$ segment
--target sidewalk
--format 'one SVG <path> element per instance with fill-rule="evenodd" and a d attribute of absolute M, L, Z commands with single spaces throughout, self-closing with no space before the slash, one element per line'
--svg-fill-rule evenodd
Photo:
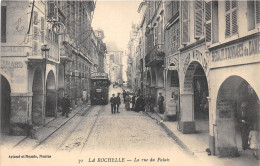
<path fill-rule="evenodd" d="M 178 128 L 178 122 L 164 122 L 163 119 L 163 114 L 147 112 L 146 113 L 147 115 L 153 119 L 155 119 L 162 127 L 168 134 L 171 137 L 188 153 L 202 161 L 206 162 L 207 163 L 214 163 L 210 165 L 216 165 L 218 166 L 225 165 L 233 166 L 231 165 L 238 166 L 245 166 L 243 165 L 252 166 L 259 166 L 259 160 L 256 160 L 252 155 L 252 151 L 250 150 L 242 151 L 238 153 L 240 153 L 240 157 L 228 158 L 219 158 L 216 156 L 208 156 L 206 151 L 204 151 L 208 148 L 209 134 L 205 127 L 201 130 L 193 134 L 184 134 L 179 131 L 178 132 L 177 126 Z M 199 122 L 198 126 L 201 125 Z"/>
<path fill-rule="evenodd" d="M 46 119 L 46 123 L 47 124 L 36 127 L 33 136 L 35 138 L 31 138 L 30 141 L 35 143 L 39 143 L 45 141 L 48 137 L 65 124 L 78 113 L 84 108 L 86 108 L 86 109 L 90 107 L 91 106 L 86 104 L 77 107 L 71 111 L 70 115 L 69 113 L 69 118 L 65 118 L 65 116 L 61 116 L 62 112 L 58 112 L 57 114 L 57 118 L 50 118 Z M 7 147 L 12 148 L 16 146 L 21 142 L 25 140 L 26 138 L 30 138 L 30 136 L 16 136 L 6 135 L 2 135 L 1 137 L 1 141 L 0 145 L 3 146 Z"/>

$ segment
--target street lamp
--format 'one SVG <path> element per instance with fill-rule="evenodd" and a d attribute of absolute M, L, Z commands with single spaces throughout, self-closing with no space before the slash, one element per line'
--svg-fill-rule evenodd
<path fill-rule="evenodd" d="M 43 47 L 41 48 L 42 52 L 42 56 L 45 60 L 49 58 L 49 52 L 50 48 L 49 47 L 48 49 L 46 44 L 41 46 Z"/>
<path fill-rule="evenodd" d="M 45 105 L 46 103 L 47 93 L 47 89 L 46 85 L 47 86 L 46 82 L 45 78 L 46 80 L 46 74 L 47 62 L 46 62 L 49 57 L 49 52 L 50 48 L 47 48 L 47 47 L 46 43 L 44 46 L 43 44 L 41 48 L 42 52 L 42 56 L 44 60 L 44 78 L 43 76 L 44 80 L 44 89 L 46 93 L 45 94 L 44 99 Z M 44 127 L 45 125 L 45 119 L 46 105 L 45 106 L 44 117 L 43 116 Z"/>

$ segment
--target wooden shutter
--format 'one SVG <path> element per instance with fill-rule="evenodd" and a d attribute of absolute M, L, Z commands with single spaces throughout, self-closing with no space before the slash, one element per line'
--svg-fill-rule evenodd
<path fill-rule="evenodd" d="M 193 2 L 195 3 L 195 18 L 194 16 L 195 22 L 195 38 L 198 38 L 203 35 L 203 1 L 201 0 Z"/>
<path fill-rule="evenodd" d="M 206 2 L 205 7 L 205 33 L 206 43 L 211 42 L 212 38 L 212 2 Z"/>
<path fill-rule="evenodd" d="M 255 0 L 257 1 L 254 3 L 256 3 L 255 8 L 256 22 L 256 24 L 260 24 L 260 1 L 259 0 Z"/>
<path fill-rule="evenodd" d="M 7 31 L 6 33 L 7 28 L 6 23 L 7 19 L 6 21 L 7 16 L 6 18 L 7 14 L 6 16 L 7 12 L 7 7 L 5 6 L 1 6 L 1 42 L 5 42 L 4 43 L 6 42 L 6 37 Z"/>
<path fill-rule="evenodd" d="M 187 44 L 189 41 L 189 2 L 187 1 L 182 1 L 182 44 Z"/>
<path fill-rule="evenodd" d="M 38 12 L 36 11 L 34 11 L 33 16 L 34 14 L 33 24 L 36 25 L 38 24 Z"/>
<path fill-rule="evenodd" d="M 237 21 L 237 10 L 233 10 L 235 11 L 232 11 L 232 35 L 237 34 L 238 30 Z"/>

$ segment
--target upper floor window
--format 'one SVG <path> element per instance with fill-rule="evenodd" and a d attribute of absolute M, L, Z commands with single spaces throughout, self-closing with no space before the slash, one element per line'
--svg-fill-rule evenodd
<path fill-rule="evenodd" d="M 226 38 L 236 34 L 238 33 L 237 16 L 238 15 L 237 10 L 237 1 L 233 1 L 227 0 L 225 2 L 225 17 L 226 25 L 225 36 Z"/>
<path fill-rule="evenodd" d="M 260 23 L 260 1 L 256 0 L 257 1 L 247 1 L 247 15 L 248 25 L 248 29 L 249 31 L 255 29 Z"/>
<path fill-rule="evenodd" d="M 6 6 L 1 6 L 1 42 L 5 43 L 6 41 L 6 14 L 7 10 Z"/>
<path fill-rule="evenodd" d="M 195 32 L 194 36 L 196 37 L 194 38 L 198 38 L 202 36 L 203 34 L 203 29 L 204 23 L 203 19 L 204 3 L 202 0 L 197 0 L 199 1 L 195 1 L 194 4 L 195 12 L 194 10 L 195 14 L 194 12 L 195 16 L 194 17 L 195 27 L 194 25 L 195 31 L 193 32 Z"/>
<path fill-rule="evenodd" d="M 181 6 L 182 17 L 181 21 L 182 23 L 182 44 L 187 44 L 189 41 L 189 17 L 190 19 L 189 14 L 189 10 L 190 12 L 189 5 L 189 1 L 182 1 L 182 8 Z"/>

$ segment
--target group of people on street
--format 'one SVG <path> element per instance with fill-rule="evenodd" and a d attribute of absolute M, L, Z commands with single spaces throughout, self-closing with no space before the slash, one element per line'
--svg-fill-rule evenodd
<path fill-rule="evenodd" d="M 130 110 L 130 103 L 132 103 L 132 110 L 137 112 L 141 111 L 145 111 L 146 110 L 152 112 L 154 112 L 154 107 L 156 103 L 156 100 L 152 94 L 147 94 L 147 95 L 144 99 L 143 95 L 137 95 L 136 97 L 135 93 L 132 97 L 130 97 L 130 93 L 124 90 L 123 91 L 123 96 L 126 110 Z M 162 95 L 162 93 L 159 93 L 158 101 L 157 104 L 158 102 L 159 113 L 163 114 L 164 112 L 164 105 L 163 107 L 164 102 L 164 98 Z"/>
<path fill-rule="evenodd" d="M 112 94 L 112 97 L 110 98 L 111 108 L 111 112 L 112 114 L 119 113 L 121 113 L 119 111 L 120 103 L 121 105 L 120 93 L 118 93 L 118 94 L 115 98 L 115 94 Z"/>

